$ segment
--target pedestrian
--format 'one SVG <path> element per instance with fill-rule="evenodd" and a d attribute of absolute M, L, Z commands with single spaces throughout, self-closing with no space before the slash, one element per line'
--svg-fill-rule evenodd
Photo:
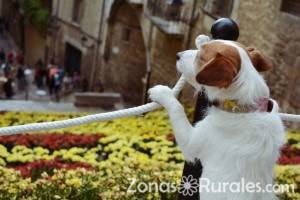
<path fill-rule="evenodd" d="M 18 90 L 21 91 L 25 90 L 26 84 L 27 84 L 26 82 L 25 69 L 24 65 L 19 65 L 17 72 L 16 79 L 17 77 Z"/>
<path fill-rule="evenodd" d="M 39 59 L 38 60 L 35 65 L 35 82 L 38 89 L 42 89 L 44 86 L 44 63 L 43 63 L 41 58 Z"/>
<path fill-rule="evenodd" d="M 16 57 L 17 64 L 22 65 L 24 65 L 24 55 L 22 51 L 18 53 Z"/>
<path fill-rule="evenodd" d="M 64 70 L 60 68 L 57 68 L 57 70 L 53 77 L 53 84 L 55 96 L 57 102 L 59 102 L 60 98 L 60 92 L 61 88 L 64 75 Z"/>
<path fill-rule="evenodd" d="M 13 95 L 13 79 L 9 76 L 8 78 L 7 76 L 7 81 L 5 82 L 3 86 L 3 90 L 5 94 L 6 99 L 12 99 Z"/>
<path fill-rule="evenodd" d="M 13 51 L 10 51 L 7 55 L 7 61 L 11 64 L 13 64 L 14 60 L 14 55 Z"/>
<path fill-rule="evenodd" d="M 11 71 L 11 67 L 12 68 L 10 63 L 8 62 L 6 62 L 2 64 L 1 68 L 3 72 L 5 77 L 11 76 L 10 75 Z"/>
<path fill-rule="evenodd" d="M 5 61 L 5 52 L 3 48 L 1 48 L 0 51 L 0 65 L 2 65 Z"/>
<path fill-rule="evenodd" d="M 52 95 L 54 91 L 54 77 L 58 70 L 57 66 L 53 63 L 49 66 L 48 72 L 47 79 L 48 77 L 48 82 L 49 94 Z"/>

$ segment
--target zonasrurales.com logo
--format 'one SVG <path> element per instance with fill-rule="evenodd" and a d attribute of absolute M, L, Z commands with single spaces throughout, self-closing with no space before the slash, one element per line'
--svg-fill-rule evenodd
<path fill-rule="evenodd" d="M 187 176 L 183 176 L 181 181 L 179 185 L 175 182 L 166 182 L 160 181 L 156 182 L 148 182 L 140 181 L 134 178 L 129 178 L 130 184 L 127 190 L 128 193 L 151 193 L 155 192 L 164 193 L 174 193 L 178 192 L 184 196 L 192 196 L 198 192 L 203 193 L 250 193 L 274 193 L 278 194 L 286 192 L 294 193 L 295 189 L 295 185 L 283 184 L 279 185 L 275 184 L 263 184 L 259 182 L 248 182 L 242 177 L 240 181 L 234 182 L 212 182 L 206 178 L 202 178 L 198 180 L 191 175 Z"/>
<path fill-rule="evenodd" d="M 193 178 L 192 174 L 187 177 L 183 176 L 180 184 L 178 187 L 178 191 L 179 193 L 184 195 L 185 196 L 191 196 L 197 192 L 199 187 L 199 185 L 197 179 Z"/>

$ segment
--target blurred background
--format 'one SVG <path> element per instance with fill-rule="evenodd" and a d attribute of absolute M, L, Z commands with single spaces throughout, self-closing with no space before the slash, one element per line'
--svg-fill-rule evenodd
<path fill-rule="evenodd" d="M 200 34 L 209 34 L 212 23 L 220 17 L 229 17 L 233 19 L 239 24 L 240 32 L 239 42 L 249 46 L 254 46 L 260 50 L 273 61 L 276 67 L 273 71 L 266 74 L 266 78 L 271 89 L 273 98 L 279 102 L 283 112 L 299 113 L 300 107 L 300 89 L 299 85 L 300 69 L 300 2 L 293 0 L 242 1 L 238 0 L 144 0 L 70 0 L 66 1 L 58 0 L 14 0 L 8 1 L 0 0 L 0 34 L 1 62 L 10 66 L 2 66 L 3 72 L 1 77 L 3 83 L 8 76 L 7 71 L 11 71 L 10 77 L 17 87 L 11 93 L 5 95 L 5 91 L 1 91 L 3 98 L 20 100 L 25 99 L 39 101 L 56 101 L 73 102 L 78 106 L 94 106 L 107 107 L 111 106 L 108 100 L 121 107 L 126 106 L 139 105 L 147 101 L 146 90 L 156 84 L 174 85 L 178 77 L 175 66 L 175 55 L 178 51 L 194 48 L 194 38 Z M 189 88 L 184 91 L 181 97 L 184 102 L 193 103 L 193 91 Z M 23 77 L 29 78 L 27 86 Z M 18 70 L 21 64 L 23 69 Z"/>

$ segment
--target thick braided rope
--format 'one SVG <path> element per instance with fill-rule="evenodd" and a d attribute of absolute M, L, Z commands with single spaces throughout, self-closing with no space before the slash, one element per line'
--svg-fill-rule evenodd
<path fill-rule="evenodd" d="M 161 107 L 160 105 L 154 102 L 152 102 L 141 106 L 110 112 L 97 114 L 76 118 L 58 121 L 50 122 L 36 123 L 0 128 L 0 135 L 10 135 L 31 132 L 36 131 L 47 130 L 58 129 L 85 124 L 98 121 L 103 121 L 132 116 L 140 115 L 144 113 L 152 111 Z M 283 113 L 278 113 L 282 120 L 297 122 L 300 122 L 300 115 L 296 115 Z M 182 75 L 172 90 L 176 96 L 177 96 L 182 89 L 185 83 L 185 79 Z"/>
<path fill-rule="evenodd" d="M 294 122 L 300 122 L 300 115 L 291 114 L 283 113 L 279 113 L 279 117 L 280 116 L 282 120 Z"/>
<path fill-rule="evenodd" d="M 147 112 L 152 111 L 161 107 L 160 105 L 154 102 L 152 102 L 141 106 L 110 112 L 97 114 L 76 118 L 58 121 L 50 122 L 35 123 L 8 127 L 0 128 L 0 136 L 7 135 L 11 135 L 15 134 L 26 133 L 35 131 L 48 130 L 64 128 L 74 126 L 85 124 L 98 121 L 103 121 L 132 116 L 140 115 Z M 182 89 L 185 83 L 185 79 L 182 75 L 172 90 L 176 96 L 177 96 Z"/>

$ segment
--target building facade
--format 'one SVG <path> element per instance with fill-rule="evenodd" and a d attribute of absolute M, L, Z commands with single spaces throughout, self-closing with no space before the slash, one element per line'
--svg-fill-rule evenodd
<path fill-rule="evenodd" d="M 91 1 L 81 0 L 62 1 L 58 0 L 52 0 L 52 13 L 51 20 L 47 37 L 48 59 L 47 63 L 53 61 L 59 65 L 64 67 L 66 74 L 71 76 L 75 74 L 80 74 L 82 82 L 84 86 L 84 90 L 88 90 L 91 85 L 89 81 L 93 82 L 96 68 L 99 64 L 96 60 L 100 51 L 99 52 L 101 38 L 99 34 L 100 30 L 101 11 L 102 1 L 96 0 Z"/>

